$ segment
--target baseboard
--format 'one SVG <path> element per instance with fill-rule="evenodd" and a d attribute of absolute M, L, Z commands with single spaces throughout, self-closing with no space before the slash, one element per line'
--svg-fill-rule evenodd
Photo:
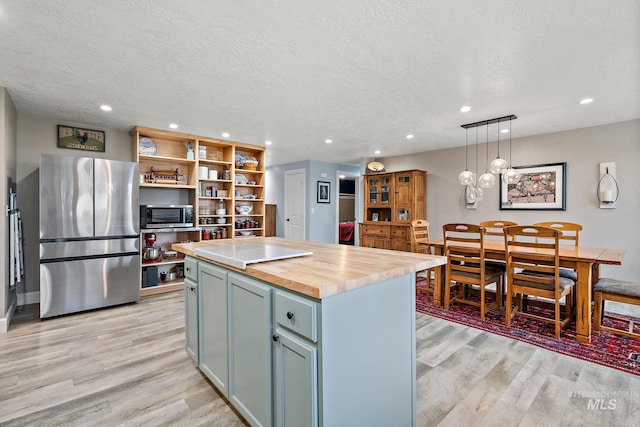
<path fill-rule="evenodd" d="M 8 309 L 5 317 L 1 318 L 0 319 L 0 333 L 6 333 L 8 330 L 11 320 L 12 317 L 15 311 L 17 306 L 17 302 L 15 298 L 14 298 Z"/>
<path fill-rule="evenodd" d="M 18 306 L 26 305 L 31 304 L 36 304 L 40 302 L 40 291 L 35 291 L 37 292 L 19 293 L 17 294 L 18 298 Z"/>

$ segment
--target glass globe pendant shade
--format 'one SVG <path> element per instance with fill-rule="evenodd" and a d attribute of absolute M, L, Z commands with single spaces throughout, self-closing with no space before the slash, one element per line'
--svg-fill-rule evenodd
<path fill-rule="evenodd" d="M 505 172 L 508 168 L 507 161 L 499 157 L 495 158 L 490 164 L 490 172 L 497 175 Z"/>
<path fill-rule="evenodd" d="M 503 176 L 502 178 L 504 183 L 507 184 L 515 184 L 520 180 L 521 174 L 516 170 L 512 168 L 510 168 L 505 172 L 504 171 Z"/>
<path fill-rule="evenodd" d="M 496 182 L 496 178 L 493 174 L 485 172 L 480 176 L 478 180 L 478 184 L 480 188 L 493 188 Z"/>
<path fill-rule="evenodd" d="M 478 202 L 482 201 L 484 197 L 484 193 L 483 189 L 479 187 L 475 187 L 476 201 Z"/>
<path fill-rule="evenodd" d="M 458 178 L 461 185 L 467 185 L 472 184 L 475 180 L 475 174 L 468 170 L 466 170 L 460 173 Z"/>

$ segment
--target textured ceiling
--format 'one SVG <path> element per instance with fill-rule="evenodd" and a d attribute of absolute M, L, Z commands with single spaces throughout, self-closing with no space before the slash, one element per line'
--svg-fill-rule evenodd
<path fill-rule="evenodd" d="M 640 118 L 640 1 L 551 0 L 523 1 L 511 0 L 386 1 L 364 0 L 282 1 L 66 0 L 0 0 L 0 86 L 6 87 L 19 113 L 108 128 L 129 129 L 135 125 L 167 129 L 169 123 L 179 123 L 179 131 L 215 137 L 229 131 L 231 140 L 261 145 L 271 139 L 266 163 L 273 165 L 308 159 L 355 164 L 360 158 L 383 157 L 464 145 L 462 124 L 516 113 L 512 136 L 520 137 Z M 596 99 L 590 106 L 577 104 L 585 96 Z M 97 108 L 102 104 L 112 105 L 113 111 L 106 113 Z M 458 111 L 463 104 L 473 107 L 467 114 Z"/>

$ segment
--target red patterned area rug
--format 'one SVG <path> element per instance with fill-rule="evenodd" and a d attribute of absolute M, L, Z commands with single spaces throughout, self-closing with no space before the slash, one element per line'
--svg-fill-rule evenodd
<path fill-rule="evenodd" d="M 617 369 L 640 376 L 640 339 L 603 332 L 598 335 L 593 334 L 591 344 L 578 342 L 575 338 L 575 324 L 573 323 L 562 330 L 560 340 L 555 340 L 554 324 L 517 316 L 513 319 L 510 327 L 505 326 L 505 314 L 504 309 L 491 311 L 485 315 L 485 321 L 480 320 L 479 308 L 465 304 L 453 303 L 448 311 L 432 303 L 432 294 L 419 289 L 416 293 L 416 310 L 421 313 L 535 345 L 539 347 L 563 354 Z M 605 325 L 626 330 L 628 322 L 605 317 Z M 639 329 L 640 319 L 633 319 L 637 323 L 634 329 L 635 333 Z M 424 278 L 418 278 L 418 286 L 424 285 Z M 540 308 L 531 308 L 535 310 L 546 311 Z M 624 315 L 618 318 L 625 319 Z"/>

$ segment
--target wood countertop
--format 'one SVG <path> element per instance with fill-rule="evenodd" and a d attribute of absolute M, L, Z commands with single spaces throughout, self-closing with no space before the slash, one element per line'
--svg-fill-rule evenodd
<path fill-rule="evenodd" d="M 177 251 L 224 267 L 299 293 L 318 299 L 327 297 L 392 278 L 432 268 L 446 263 L 446 257 L 440 256 L 353 246 L 290 240 L 276 237 L 255 237 L 183 243 L 175 243 L 170 247 Z M 313 255 L 248 265 L 245 271 L 195 255 L 195 249 L 209 246 L 228 245 L 236 245 L 250 243 L 262 243 L 296 249 L 312 251 Z"/>

